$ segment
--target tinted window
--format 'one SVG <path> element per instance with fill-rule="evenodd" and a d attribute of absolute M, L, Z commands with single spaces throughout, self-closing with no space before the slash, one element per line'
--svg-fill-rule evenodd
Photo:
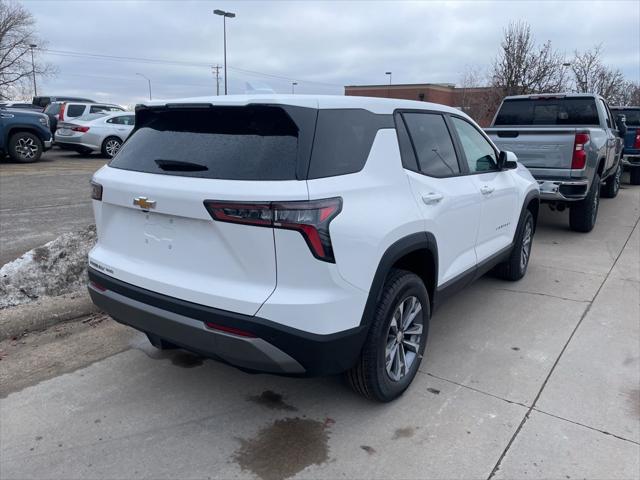
<path fill-rule="evenodd" d="M 460 171 L 452 141 L 444 119 L 440 114 L 406 113 L 404 116 L 416 153 L 420 170 L 427 175 L 438 177 L 457 175 Z"/>
<path fill-rule="evenodd" d="M 133 115 L 128 115 L 124 116 L 118 117 L 120 121 L 120 124 L 127 125 L 131 126 L 135 124 L 135 116 Z"/>
<path fill-rule="evenodd" d="M 600 125 L 595 101 L 595 98 L 550 98 L 505 100 L 502 105 L 495 120 L 495 125 Z"/>
<path fill-rule="evenodd" d="M 65 116 L 72 117 L 76 117 L 80 116 L 84 113 L 85 107 L 84 105 L 74 104 L 68 104 L 65 110 Z"/>
<path fill-rule="evenodd" d="M 491 145 L 479 131 L 468 122 L 457 117 L 451 117 L 457 132 L 464 151 L 470 172 L 480 172 L 497 170 L 497 160 L 495 151 Z"/>
<path fill-rule="evenodd" d="M 616 116 L 621 114 L 626 116 L 626 126 L 640 126 L 640 109 L 611 109 L 613 115 Z"/>
<path fill-rule="evenodd" d="M 358 172 L 364 167 L 373 142 L 379 128 L 393 128 L 393 121 L 391 115 L 378 115 L 365 110 L 355 109 L 342 109 L 332 110 L 318 110 L 318 117 L 308 178 L 321 178 Z"/>
<path fill-rule="evenodd" d="M 160 174 L 207 178 L 239 180 L 289 180 L 296 179 L 298 140 L 298 127 L 282 108 L 267 106 L 251 106 L 247 107 L 217 107 L 202 109 L 165 109 L 157 111 L 139 111 L 140 124 L 112 161 L 109 166 L 130 170 Z"/>

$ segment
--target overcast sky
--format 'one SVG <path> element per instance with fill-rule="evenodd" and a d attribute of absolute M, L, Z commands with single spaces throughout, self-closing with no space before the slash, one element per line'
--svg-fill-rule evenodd
<path fill-rule="evenodd" d="M 229 93 L 245 93 L 247 81 L 255 87 L 267 85 L 278 93 L 291 92 L 291 81 L 297 81 L 296 93 L 343 94 L 343 85 L 384 83 L 388 81 L 384 71 L 393 71 L 393 83 L 458 82 L 466 66 L 488 67 L 497 52 L 504 28 L 510 21 L 522 19 L 528 21 L 538 42 L 551 40 L 554 46 L 567 54 L 602 42 L 606 64 L 621 69 L 629 79 L 640 82 L 640 1 L 493 1 L 408 2 L 392 1 L 323 2 L 305 1 L 100 1 L 31 0 L 23 2 L 36 18 L 39 35 L 53 52 L 41 52 L 43 59 L 58 66 L 56 78 L 40 81 L 40 94 L 75 94 L 126 105 L 145 100 L 148 94 L 146 80 L 135 74 L 140 72 L 151 79 L 154 98 L 172 98 L 215 94 L 215 78 L 209 65 L 223 63 L 223 40 L 222 17 L 211 14 L 215 8 L 233 11 L 238 16 L 227 21 L 228 71 Z M 121 60 L 74 55 L 68 52 L 154 60 Z"/>

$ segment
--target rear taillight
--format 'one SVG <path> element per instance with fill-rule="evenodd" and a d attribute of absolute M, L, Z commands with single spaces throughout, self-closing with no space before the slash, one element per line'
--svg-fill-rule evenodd
<path fill-rule="evenodd" d="M 247 225 L 294 230 L 300 232 L 315 258 L 328 262 L 335 263 L 329 230 L 330 222 L 340 213 L 342 206 L 342 201 L 340 197 L 310 201 L 245 203 L 241 202 L 225 202 L 206 200 L 204 205 L 214 220 Z"/>
<path fill-rule="evenodd" d="M 585 150 L 585 145 L 590 141 L 590 137 L 588 133 L 575 133 L 574 148 L 571 167 L 573 169 L 581 169 L 585 168 L 586 162 L 587 153 Z"/>
<path fill-rule="evenodd" d="M 633 147 L 635 149 L 640 149 L 640 132 L 639 130 L 636 134 Z"/>
<path fill-rule="evenodd" d="M 205 324 L 208 328 L 239 336 L 246 337 L 254 338 L 257 336 L 250 332 L 246 331 L 233 327 L 217 324 L 206 320 Z"/>
<path fill-rule="evenodd" d="M 103 188 L 102 185 L 92 181 L 91 184 L 91 199 L 101 201 L 102 199 Z"/>
<path fill-rule="evenodd" d="M 74 126 L 76 127 L 72 127 L 69 129 L 76 132 L 80 132 L 84 133 L 88 131 L 89 131 L 90 127 L 84 126 Z"/>
<path fill-rule="evenodd" d="M 63 102 L 60 106 L 60 109 L 58 115 L 58 119 L 59 121 L 63 121 L 64 119 L 64 113 L 66 104 L 64 103 Z"/>

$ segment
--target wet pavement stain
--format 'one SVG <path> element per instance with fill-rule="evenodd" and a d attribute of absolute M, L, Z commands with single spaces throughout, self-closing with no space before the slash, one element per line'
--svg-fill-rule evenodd
<path fill-rule="evenodd" d="M 372 447 L 368 445 L 361 445 L 360 448 L 370 455 L 373 455 L 377 453 L 375 449 Z"/>
<path fill-rule="evenodd" d="M 184 368 L 192 368 L 203 365 L 204 359 L 197 355 L 184 351 L 177 351 L 170 354 L 171 363 L 176 366 Z"/>
<path fill-rule="evenodd" d="M 261 429 L 253 439 L 240 439 L 241 445 L 234 454 L 233 459 L 242 469 L 253 473 L 263 480 L 280 480 L 288 478 L 294 475 L 313 464 L 320 465 L 328 460 L 328 441 L 329 433 L 325 423 L 317 421 L 297 417 L 276 420 L 273 424 Z"/>
<path fill-rule="evenodd" d="M 400 428 L 396 429 L 392 438 L 393 440 L 397 440 L 403 438 L 408 438 L 412 437 L 415 433 L 415 429 L 412 427 L 407 427 L 403 428 Z"/>
<path fill-rule="evenodd" d="M 438 395 L 440 394 L 440 390 L 432 388 L 427 388 L 427 391 L 433 394 Z"/>
<path fill-rule="evenodd" d="M 274 410 L 297 411 L 297 408 L 283 401 L 283 396 L 277 393 L 270 390 L 267 390 L 256 396 L 250 396 L 246 399 L 257 404 Z"/>

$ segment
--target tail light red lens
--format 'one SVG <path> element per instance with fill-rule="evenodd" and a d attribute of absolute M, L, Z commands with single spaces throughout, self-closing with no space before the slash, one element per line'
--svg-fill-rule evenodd
<path fill-rule="evenodd" d="M 206 321 L 205 324 L 208 328 L 235 335 L 239 336 L 252 338 L 256 338 L 255 334 L 233 327 L 226 326 L 218 324 L 208 321 Z"/>
<path fill-rule="evenodd" d="M 62 103 L 59 110 L 58 119 L 59 121 L 63 121 L 64 119 L 64 115 L 66 103 Z"/>
<path fill-rule="evenodd" d="M 70 130 L 77 132 L 81 132 L 84 133 L 88 131 L 89 131 L 90 127 L 84 126 L 75 126 L 77 127 L 72 127 Z"/>
<path fill-rule="evenodd" d="M 633 148 L 636 149 L 640 149 L 640 132 L 637 132 L 635 138 Z"/>
<path fill-rule="evenodd" d="M 587 154 L 585 150 L 585 145 L 590 141 L 590 137 L 588 133 L 575 133 L 574 148 L 571 167 L 573 169 L 581 169 L 585 168 L 586 162 Z"/>
<path fill-rule="evenodd" d="M 330 222 L 340 213 L 342 206 L 342 201 L 341 197 L 310 201 L 249 203 L 239 202 L 223 202 L 207 200 L 203 203 L 214 220 L 248 225 L 293 230 L 300 232 L 315 258 L 328 262 L 335 263 L 335 259 L 329 231 Z"/>

